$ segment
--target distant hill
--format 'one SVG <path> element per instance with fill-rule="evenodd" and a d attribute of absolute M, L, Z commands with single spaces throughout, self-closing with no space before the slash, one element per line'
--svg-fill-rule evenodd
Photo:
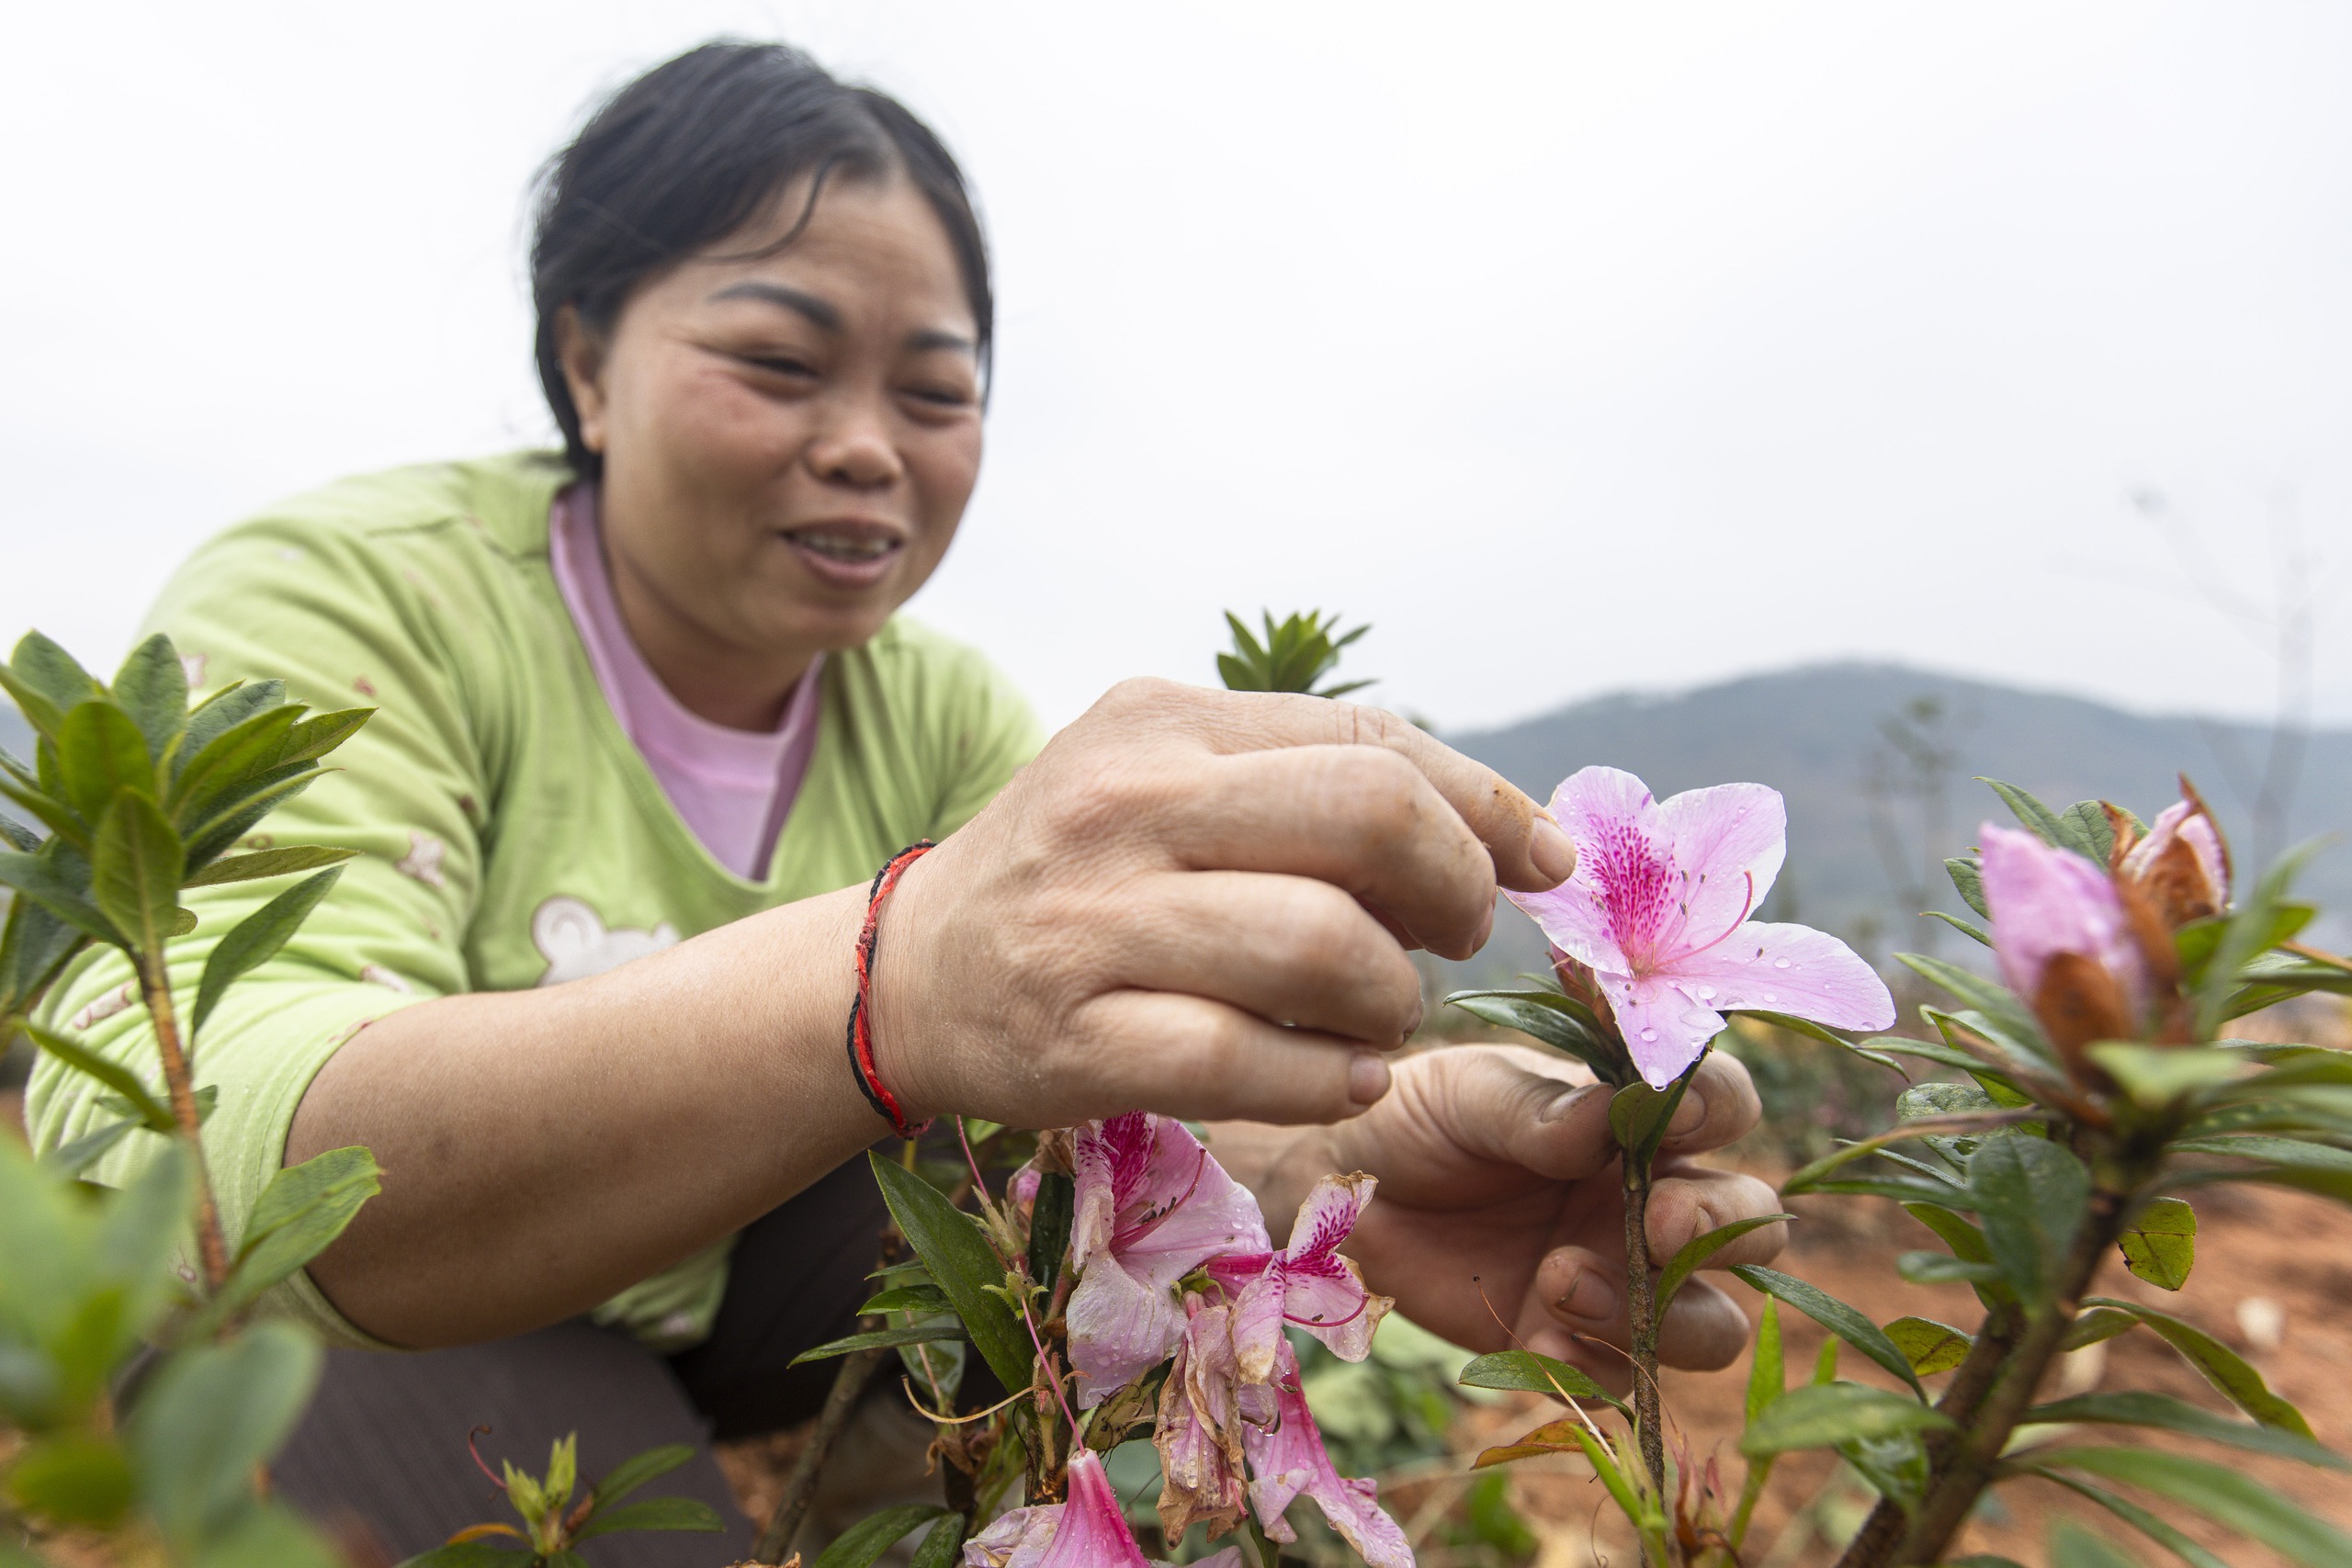
<path fill-rule="evenodd" d="M 1788 867 L 1766 913 L 1838 931 L 1872 956 L 1930 943 L 1953 957 L 1967 941 L 1916 916 L 1921 907 L 1964 912 L 1939 868 L 1941 856 L 1961 853 L 1982 820 L 2012 820 L 1976 774 L 2008 780 L 2057 805 L 2086 797 L 2110 798 L 2148 817 L 2175 796 L 2174 774 L 2186 771 L 2221 816 L 2244 869 L 2255 851 L 2249 801 L 2269 737 L 2266 728 L 2187 717 L 2141 716 L 2083 699 L 1993 685 L 1896 666 L 1839 663 L 1764 675 L 1672 694 L 1601 697 L 1500 728 L 1444 737 L 1542 800 L 1576 768 L 1600 762 L 1639 773 L 1658 795 L 1728 780 L 1762 782 L 1782 791 L 1791 816 Z M 2290 844 L 2324 832 L 2352 836 L 2352 730 L 2312 733 L 2282 839 Z M 1541 964 L 1542 943 L 1530 924 L 1508 911 L 1487 950 L 1454 976 L 1485 984 Z M 2331 912 L 2331 934 L 2352 930 L 2352 844 L 2321 855 L 2300 886 Z M 1883 726 L 1950 752 L 1950 766 L 1917 768 L 1902 760 Z M 1928 854 L 1929 784 L 1939 776 L 1945 797 L 1944 828 Z M 1896 876 L 1920 883 L 1937 866 L 1925 906 L 1897 897 Z"/>

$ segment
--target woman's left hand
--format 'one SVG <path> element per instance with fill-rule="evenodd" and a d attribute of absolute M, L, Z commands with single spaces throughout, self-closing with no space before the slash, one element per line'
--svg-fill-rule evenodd
<path fill-rule="evenodd" d="M 1611 1093 L 1578 1065 L 1555 1054 L 1501 1044 L 1434 1049 L 1394 1063 L 1392 1091 L 1354 1121 L 1301 1131 L 1236 1125 L 1218 1129 L 1217 1155 L 1257 1190 L 1272 1227 L 1280 1227 L 1317 1176 L 1363 1170 L 1381 1183 L 1343 1252 L 1359 1261 L 1370 1288 L 1396 1297 L 1397 1310 L 1431 1332 L 1480 1351 L 1522 1346 L 1577 1366 L 1616 1391 L 1629 1386 L 1623 1192 L 1606 1113 Z M 1652 1267 L 1662 1267 L 1692 1235 L 1740 1219 L 1780 1212 L 1776 1192 L 1756 1178 L 1702 1166 L 1690 1156 L 1729 1145 L 1758 1123 L 1761 1108 L 1744 1066 L 1716 1053 L 1702 1064 L 1658 1155 L 1645 1227 Z M 1747 1338 L 1747 1318 L 1727 1294 L 1697 1277 L 1679 1292 L 1660 1332 L 1660 1359 L 1672 1366 L 1714 1371 L 1735 1360 Z M 1731 1243 L 1709 1259 L 1708 1269 L 1770 1261 L 1784 1245 L 1786 1225 L 1770 1224 Z"/>

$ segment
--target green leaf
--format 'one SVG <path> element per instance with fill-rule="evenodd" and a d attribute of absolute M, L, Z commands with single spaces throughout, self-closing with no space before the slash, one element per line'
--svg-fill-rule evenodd
<path fill-rule="evenodd" d="M 289 729 L 277 760 L 279 765 L 306 761 L 313 761 L 338 748 L 362 728 L 377 710 L 365 707 L 332 711 L 300 719 Z"/>
<path fill-rule="evenodd" d="M 133 1118 L 115 1122 L 51 1150 L 43 1157 L 43 1163 L 52 1169 L 70 1176 L 79 1177 L 130 1133 L 146 1129 L 146 1124 L 141 1119 Z"/>
<path fill-rule="evenodd" d="M 1902 1253 L 1895 1260 L 1896 1273 L 1906 1281 L 1926 1284 L 1962 1282 L 1977 1285 L 1986 1285 L 2001 1281 L 2003 1275 L 1997 1265 L 1967 1261 L 1943 1254 L 1922 1250 Z"/>
<path fill-rule="evenodd" d="M 892 1546 L 921 1525 L 945 1516 L 948 1510 L 933 1506 L 909 1504 L 886 1509 L 859 1522 L 842 1534 L 816 1561 L 812 1568 L 867 1568 Z"/>
<path fill-rule="evenodd" d="M 114 1440 L 95 1434 L 68 1431 L 33 1440 L 13 1458 L 6 1474 L 6 1495 L 17 1508 L 59 1526 L 109 1529 L 130 1506 L 135 1486 L 127 1459 Z"/>
<path fill-rule="evenodd" d="M 1854 1308 L 1803 1280 L 1758 1265 L 1736 1265 L 1730 1271 L 1757 1291 L 1774 1296 L 1805 1314 L 1909 1385 L 1923 1402 L 1927 1398 L 1908 1359 L 1873 1322 Z"/>
<path fill-rule="evenodd" d="M 2225 1562 L 2165 1521 L 2135 1504 L 2079 1479 L 2036 1465 L 2020 1466 L 2019 1473 L 2035 1475 L 2071 1490 L 2104 1507 L 2171 1551 L 2192 1568 L 2230 1568 Z"/>
<path fill-rule="evenodd" d="M 627 1531 L 682 1531 L 721 1532 L 726 1527 L 718 1513 L 705 1502 L 682 1496 L 667 1496 L 648 1499 L 596 1511 L 572 1536 L 575 1543 L 604 1535 Z"/>
<path fill-rule="evenodd" d="M 2136 1104 L 2152 1111 L 2165 1109 L 2201 1091 L 2220 1087 L 2248 1077 L 2248 1063 L 2237 1053 L 2179 1045 L 2159 1046 L 2120 1042 L 2101 1042 L 2087 1046 L 2087 1053 L 2126 1092 Z"/>
<path fill-rule="evenodd" d="M 12 851 L 0 852 L 0 884 L 13 888 L 88 937 L 116 944 L 124 940 L 92 899 L 89 863 L 67 844 L 53 840 L 39 855 Z"/>
<path fill-rule="evenodd" d="M 1991 919 L 1989 905 L 1984 894 L 1980 865 L 1974 859 L 1947 858 L 1943 863 L 1955 888 L 1968 907 L 1981 918 Z"/>
<path fill-rule="evenodd" d="M 1664 1269 L 1654 1289 L 1655 1314 L 1661 1322 L 1674 1295 L 1692 1273 L 1724 1247 L 1765 1225 L 1796 1220 L 1799 1216 L 1782 1212 L 1736 1221 L 1698 1235 L 1681 1247 Z"/>
<path fill-rule="evenodd" d="M 184 886 L 192 887 L 227 884 L 287 874 L 340 864 L 359 852 L 351 849 L 307 845 L 274 849 L 219 859 L 186 879 Z"/>
<path fill-rule="evenodd" d="M 184 669 L 169 637 L 158 632 L 139 645 L 119 668 L 113 683 L 112 695 L 142 735 L 151 761 L 161 761 L 173 740 L 180 734 L 187 717 L 188 688 Z"/>
<path fill-rule="evenodd" d="M 2177 1292 L 2183 1287 L 2193 1267 L 2197 1220 L 2194 1210 L 2185 1201 L 2161 1197 L 2148 1201 L 2122 1234 L 2120 1243 L 2129 1272 L 2165 1290 Z"/>
<path fill-rule="evenodd" d="M 254 1469 L 270 1457 L 291 1430 L 315 1384 L 322 1353 L 292 1325 L 264 1322 L 230 1343 L 176 1351 L 154 1372 L 127 1426 L 144 1506 L 167 1540 L 191 1546 L 220 1531 L 254 1501 Z"/>
<path fill-rule="evenodd" d="M 104 687 L 60 646 L 38 631 L 27 633 L 14 649 L 8 667 L 0 670 L 0 684 L 40 734 L 54 740 L 63 715 L 79 704 L 104 695 Z"/>
<path fill-rule="evenodd" d="M 648 1482 L 676 1470 L 691 1460 L 696 1450 L 689 1444 L 671 1444 L 644 1450 L 619 1463 L 594 1486 L 593 1495 L 598 1508 L 609 1506 Z"/>
<path fill-rule="evenodd" d="M 2275 928 L 2290 883 L 2302 865 L 2321 846 L 2315 841 L 2291 850 L 2267 871 L 2238 909 L 2231 917 L 2195 994 L 2197 1037 L 2211 1037 L 2230 1013 L 2230 1005 L 2243 971 L 2249 962 L 2273 944 Z"/>
<path fill-rule="evenodd" d="M 1530 1350 L 1517 1349 L 1477 1356 L 1464 1366 L 1456 1382 L 1469 1387 L 1533 1393 L 1557 1398 L 1602 1403 L 1622 1410 L 1623 1405 L 1584 1372 L 1563 1362 Z"/>
<path fill-rule="evenodd" d="M 1782 1338 L 1777 1298 L 1767 1296 L 1758 1330 L 1745 1405 L 1745 1420 L 1751 1425 L 1764 1410 L 1786 1390 Z"/>
<path fill-rule="evenodd" d="M 157 1099 L 133 1071 L 94 1052 L 69 1038 L 27 1020 L 19 1020 L 18 1027 L 40 1048 L 78 1071 L 107 1086 L 127 1100 L 150 1129 L 165 1134 L 176 1133 L 178 1125 L 170 1110 Z"/>
<path fill-rule="evenodd" d="M 1067 1250 L 1074 1216 L 1075 1191 L 1072 1178 L 1060 1172 L 1042 1172 L 1032 1209 L 1031 1231 L 1026 1254 L 1027 1271 L 1031 1279 L 1050 1299 Z"/>
<path fill-rule="evenodd" d="M 481 1540 L 439 1547 L 402 1561 L 397 1568 L 520 1568 L 539 1560 L 520 1549 L 498 1547 Z"/>
<path fill-rule="evenodd" d="M 187 758 L 170 784 L 164 803 L 184 832 L 199 814 L 211 815 L 220 802 L 277 767 L 288 736 L 301 713 L 298 705 L 282 703 L 257 707 L 218 733 L 200 739 L 206 709 L 193 716 L 183 750 L 201 745 Z"/>
<path fill-rule="evenodd" d="M 1837 1032 L 1810 1020 L 1792 1014 L 1766 1010 L 1739 1008 L 1728 1010 L 1733 1015 L 1751 1018 L 1778 1028 L 1835 1046 L 1907 1078 L 1908 1075 L 1896 1061 L 1882 1053 L 1849 1039 Z"/>
<path fill-rule="evenodd" d="M 109 701 L 98 699 L 82 703 L 68 712 L 61 724 L 57 744 L 62 798 L 86 823 L 98 824 L 120 793 L 128 791 L 152 797 L 154 788 L 154 770 L 143 736 L 130 716 Z"/>
<path fill-rule="evenodd" d="M 93 897 L 102 913 L 129 940 L 133 953 L 151 963 L 160 958 L 176 922 L 176 901 L 182 868 L 182 843 L 151 797 L 125 791 L 106 812 L 96 835 L 93 861 Z"/>
<path fill-rule="evenodd" d="M 193 1041 L 232 982 L 277 954 L 340 877 L 340 866 L 317 873 L 275 897 L 223 936 L 208 956 L 189 1024 L 189 1037 Z"/>
<path fill-rule="evenodd" d="M 2352 1462 L 2309 1438 L 2278 1427 L 2231 1420 L 2168 1395 L 2147 1392 L 2120 1392 L 2082 1395 L 2035 1407 L 2023 1419 L 2035 1424 L 2106 1424 L 2162 1428 L 2256 1452 L 2283 1457 L 2325 1469 L 2352 1472 Z"/>
<path fill-rule="evenodd" d="M 2001 781 L 1980 776 L 1976 781 L 1988 784 L 2026 828 L 2047 843 L 2055 847 L 2071 848 L 2056 814 L 2030 793 Z"/>
<path fill-rule="evenodd" d="M 2076 1317 L 2061 1344 L 2061 1350 L 2069 1352 L 2115 1337 L 2139 1325 L 2139 1320 L 2134 1314 L 2103 1307 L 2095 1307 L 2082 1313 Z"/>
<path fill-rule="evenodd" d="M 204 866 L 225 852 L 270 813 L 325 775 L 315 764 L 303 763 L 283 776 L 268 776 L 271 782 L 238 797 L 187 835 L 187 864 L 191 870 Z"/>
<path fill-rule="evenodd" d="M 950 1514 L 934 1524 L 911 1559 L 909 1568 L 955 1568 L 961 1561 L 961 1549 L 965 1541 L 966 1522 L 961 1515 Z"/>
<path fill-rule="evenodd" d="M 1803 1449 L 1826 1448 L 1859 1438 L 1879 1438 L 1954 1427 L 1951 1419 L 1917 1402 L 1886 1391 L 1849 1382 L 1809 1385 L 1787 1391 L 1747 1426 L 1739 1441 L 1740 1452 L 1752 1459 Z"/>
<path fill-rule="evenodd" d="M 307 1265 L 342 1234 L 363 1204 L 380 1190 L 380 1169 L 368 1147 L 353 1146 L 327 1151 L 296 1166 L 278 1170 L 253 1208 L 232 1273 L 198 1316 L 197 1333 L 212 1333 L 246 1309 L 266 1291 Z"/>
<path fill-rule="evenodd" d="M 273 679 L 254 682 L 232 682 L 198 705 L 189 714 L 186 734 L 174 757 L 172 773 L 175 780 L 213 740 L 257 713 L 285 704 L 284 682 Z M 175 788 L 172 798 L 179 798 Z"/>
<path fill-rule="evenodd" d="M 876 1294 L 858 1309 L 858 1315 L 863 1316 L 892 1312 L 935 1314 L 952 1310 L 944 1294 L 935 1286 L 927 1283 L 891 1287 Z"/>
<path fill-rule="evenodd" d="M 1580 1003 L 1554 991 L 1479 991 L 1453 992 L 1444 1002 L 1495 1026 L 1514 1030 L 1585 1061 L 1603 1082 L 1616 1087 L 1631 1082 L 1635 1073 L 1623 1050 L 1604 1033 L 1595 1016 Z"/>
<path fill-rule="evenodd" d="M 787 1364 L 793 1366 L 841 1357 L 861 1350 L 967 1338 L 967 1330 L 960 1322 L 938 1320 L 855 1334 L 819 1345 L 797 1354 Z"/>
<path fill-rule="evenodd" d="M 11 800 L 41 822 L 48 830 L 86 854 L 90 848 L 89 828 L 65 803 L 40 787 L 36 780 L 24 773 L 19 764 L 0 750 L 0 795 Z M 9 840 L 17 850 L 29 853 L 38 852 L 38 841 L 25 842 L 25 836 L 11 832 Z"/>
<path fill-rule="evenodd" d="M 2309 1424 L 2295 1406 L 2268 1389 L 2262 1376 L 2229 1348 L 2181 1318 L 2132 1302 L 2104 1297 L 2088 1297 L 2083 1304 L 2128 1314 L 2165 1339 L 2223 1394 L 2256 1422 L 2312 1438 Z"/>
<path fill-rule="evenodd" d="M 2061 1519 L 2052 1528 L 2050 1551 L 2050 1568 L 2142 1568 L 2136 1560 L 2109 1542 L 2071 1521 Z"/>
<path fill-rule="evenodd" d="M 90 940 L 89 935 L 34 899 L 11 899 L 5 925 L 0 927 L 0 1016 L 18 1015 L 30 1010 L 65 965 Z"/>
<path fill-rule="evenodd" d="M 289 1509 L 275 1504 L 258 1504 L 243 1510 L 225 1532 L 208 1542 L 187 1562 L 187 1568 L 348 1568 L 349 1560 Z"/>
<path fill-rule="evenodd" d="M 2043 1139 L 2013 1137 L 1987 1140 L 1969 1159 L 1968 1190 L 1993 1258 L 2020 1297 L 2032 1303 L 2050 1300 L 2064 1257 L 2087 1210 L 2090 1184 L 2087 1171 L 2073 1153 Z"/>
<path fill-rule="evenodd" d="M 1923 1377 L 1957 1369 L 1973 1348 L 1973 1338 L 1965 1332 L 1937 1321 L 1916 1316 L 1905 1316 L 1884 1325 L 1888 1338 L 1907 1357 L 1915 1372 Z"/>
<path fill-rule="evenodd" d="M 2074 802 L 2058 814 L 2058 827 L 2064 845 L 2104 867 L 2109 862 L 2114 840 L 2113 829 L 2099 803 L 2093 799 Z"/>
<path fill-rule="evenodd" d="M 1651 1162 L 1685 1093 L 1694 1065 L 1663 1090 L 1653 1089 L 1645 1082 L 1630 1083 L 1611 1096 L 1608 1115 L 1611 1132 L 1630 1160 L 1645 1168 Z"/>
<path fill-rule="evenodd" d="M 2165 1450 L 2140 1448 L 2105 1447 L 2051 1450 L 2036 1455 L 2039 1467 L 2083 1472 L 2135 1485 L 2199 1511 L 2311 1568 L 2341 1568 L 2352 1560 L 2352 1536 L 2313 1517 L 2240 1472 Z"/>
<path fill-rule="evenodd" d="M 1940 921 L 1987 948 L 1994 946 L 1990 934 L 1973 923 L 1945 912 L 1930 910 L 1923 912 L 1924 917 Z"/>
<path fill-rule="evenodd" d="M 1028 1336 L 1003 1300 L 988 1292 L 988 1287 L 1001 1284 L 1006 1272 L 1003 1262 L 996 1258 L 973 1218 L 954 1208 L 935 1189 L 895 1162 L 870 1153 L 868 1158 L 894 1221 L 961 1318 L 970 1340 L 1006 1388 L 1020 1389 L 1030 1382 L 1035 1354 Z"/>

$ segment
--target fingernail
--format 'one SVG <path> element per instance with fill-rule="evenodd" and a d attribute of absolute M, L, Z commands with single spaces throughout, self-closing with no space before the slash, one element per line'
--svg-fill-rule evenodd
<path fill-rule="evenodd" d="M 1555 886 L 1573 876 L 1577 862 L 1577 852 L 1573 841 L 1558 823 L 1546 814 L 1539 814 L 1534 822 L 1530 852 L 1532 860 L 1538 871 L 1551 879 Z"/>
<path fill-rule="evenodd" d="M 1370 1052 L 1358 1052 L 1351 1064 L 1349 1073 L 1349 1089 L 1351 1100 L 1358 1105 L 1369 1105 L 1382 1098 L 1389 1088 L 1390 1077 L 1388 1066 L 1379 1055 Z"/>
<path fill-rule="evenodd" d="M 1617 1308 L 1618 1295 L 1613 1287 L 1597 1273 L 1588 1270 L 1582 1273 L 1556 1303 L 1559 1310 L 1570 1315 L 1594 1321 L 1604 1321 L 1613 1318 Z"/>
<path fill-rule="evenodd" d="M 1585 1100 L 1599 1090 L 1599 1085 L 1586 1085 L 1577 1087 L 1556 1096 L 1538 1114 L 1538 1123 L 1552 1123 L 1565 1120 Z"/>
<path fill-rule="evenodd" d="M 1680 1136 L 1694 1131 L 1705 1121 L 1706 1105 L 1702 1096 L 1694 1090 L 1687 1090 L 1668 1125 L 1666 1135 L 1669 1137 Z"/>

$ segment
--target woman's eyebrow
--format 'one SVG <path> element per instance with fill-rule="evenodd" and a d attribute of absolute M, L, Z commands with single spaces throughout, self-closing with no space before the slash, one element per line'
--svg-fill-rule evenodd
<path fill-rule="evenodd" d="M 910 333 L 906 341 L 906 347 L 912 352 L 952 351 L 977 356 L 977 348 L 972 339 L 958 333 L 936 328 L 918 330 Z"/>
<path fill-rule="evenodd" d="M 840 310 L 820 298 L 776 283 L 750 278 L 734 284 L 713 294 L 709 299 L 718 301 L 741 299 L 756 299 L 793 310 L 824 331 L 839 332 L 843 324 Z"/>

